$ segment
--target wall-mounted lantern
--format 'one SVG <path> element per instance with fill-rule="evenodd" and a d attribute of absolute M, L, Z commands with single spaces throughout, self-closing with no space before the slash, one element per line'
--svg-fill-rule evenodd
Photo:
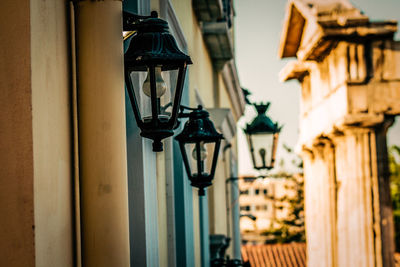
<path fill-rule="evenodd" d="M 178 135 L 175 138 L 179 143 L 185 167 L 192 186 L 199 188 L 199 196 L 203 196 L 205 193 L 204 188 L 210 186 L 214 177 L 217 162 L 218 158 L 221 140 L 223 139 L 223 135 L 217 132 L 212 122 L 209 118 L 209 113 L 202 108 L 202 106 L 197 106 L 199 107 L 188 114 L 184 114 L 190 119 L 185 124 L 183 131 Z"/>
<path fill-rule="evenodd" d="M 163 151 L 163 146 L 161 140 L 165 138 L 173 135 L 173 128 L 175 127 L 179 110 L 187 65 L 192 63 L 189 56 L 180 51 L 173 36 L 169 33 L 167 21 L 157 18 L 157 12 L 152 12 L 150 16 L 139 16 L 124 12 L 124 31 L 135 31 L 130 39 L 130 43 L 124 57 L 125 67 L 125 81 L 135 118 L 138 126 L 141 130 L 141 136 L 153 140 L 153 151 Z"/>
<path fill-rule="evenodd" d="M 253 104 L 257 111 L 257 115 L 251 123 L 246 125 L 244 131 L 247 137 L 250 149 L 254 169 L 260 170 L 264 169 L 267 170 L 272 169 L 274 165 L 279 134 L 282 127 L 275 123 L 265 114 L 270 104 L 269 102 L 265 104 Z"/>

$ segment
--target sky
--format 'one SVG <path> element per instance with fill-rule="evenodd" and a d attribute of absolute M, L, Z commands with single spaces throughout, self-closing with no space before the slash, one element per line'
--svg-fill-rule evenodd
<path fill-rule="evenodd" d="M 284 168 L 290 171 L 296 170 L 291 163 L 295 156 L 287 153 L 281 145 L 285 144 L 293 149 L 296 145 L 298 133 L 299 113 L 300 85 L 297 81 L 292 81 L 281 83 L 278 77 L 279 72 L 291 59 L 282 60 L 278 58 L 278 49 L 287 0 L 234 0 L 236 14 L 235 21 L 235 41 L 236 63 L 242 87 L 249 89 L 252 93 L 249 99 L 253 102 L 271 102 L 267 115 L 284 126 L 281 132 L 277 154 L 276 169 L 279 170 L 281 159 L 285 162 Z M 400 21 L 400 0 L 349 0 L 372 20 L 395 20 Z M 242 131 L 246 123 L 250 122 L 256 113 L 253 107 L 247 107 L 245 113 L 238 125 L 239 161 L 239 175 L 258 175 L 257 171 L 253 170 L 247 143 Z M 389 129 L 388 144 L 400 145 L 400 115 L 396 123 Z M 399 32 L 394 39 L 400 40 Z"/>

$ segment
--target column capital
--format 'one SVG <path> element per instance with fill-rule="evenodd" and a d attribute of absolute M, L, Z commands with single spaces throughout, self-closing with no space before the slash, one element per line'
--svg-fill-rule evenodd
<path fill-rule="evenodd" d="M 303 145 L 302 148 L 301 152 L 302 156 L 303 156 L 311 157 L 312 161 L 316 155 L 317 156 L 323 158 L 327 148 L 328 149 L 332 148 L 335 146 L 333 140 L 330 136 L 321 135 L 313 140 L 309 145 Z"/>
<path fill-rule="evenodd" d="M 382 119 L 379 120 L 374 123 L 366 124 L 361 124 L 357 123 L 351 124 L 343 124 L 339 127 L 334 127 L 332 131 L 328 136 L 333 140 L 337 138 L 338 137 L 349 134 L 358 133 L 366 133 L 377 130 L 382 131 L 386 133 L 388 129 L 392 126 L 394 122 L 395 116 L 383 116 L 382 114 Z"/>

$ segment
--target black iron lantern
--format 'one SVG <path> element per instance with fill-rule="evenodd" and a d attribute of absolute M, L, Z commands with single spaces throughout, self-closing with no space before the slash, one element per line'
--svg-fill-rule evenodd
<path fill-rule="evenodd" d="M 188 64 L 192 64 L 190 57 L 180 51 L 173 36 L 169 33 L 167 21 L 157 18 L 157 12 L 152 12 L 151 16 L 145 17 L 124 13 L 124 31 L 136 31 L 130 38 L 130 43 L 124 57 L 125 67 L 125 81 L 136 121 L 141 131 L 141 136 L 148 138 L 153 140 L 153 151 L 163 151 L 163 146 L 161 140 L 165 138 L 173 135 L 173 129 L 176 124 L 180 105 L 186 70 Z"/>
<path fill-rule="evenodd" d="M 277 146 L 279 134 L 282 127 L 275 123 L 265 114 L 270 104 L 269 102 L 265 104 L 253 104 L 257 111 L 257 115 L 251 123 L 246 125 L 244 131 L 247 137 L 250 149 L 254 169 L 260 170 L 264 169 L 268 170 L 273 168 L 275 160 Z"/>
<path fill-rule="evenodd" d="M 199 196 L 203 196 L 205 192 L 203 188 L 210 186 L 214 177 L 217 162 L 218 158 L 221 140 L 223 139 L 223 135 L 217 132 L 212 122 L 209 118 L 209 113 L 200 106 L 188 115 L 189 119 L 185 124 L 183 131 L 178 135 L 175 138 L 179 143 L 185 167 L 192 186 L 199 188 Z"/>

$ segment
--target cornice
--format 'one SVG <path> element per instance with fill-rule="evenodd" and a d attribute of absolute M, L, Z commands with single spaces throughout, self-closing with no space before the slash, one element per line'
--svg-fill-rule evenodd
<path fill-rule="evenodd" d="M 234 60 L 230 60 L 224 67 L 221 72 L 225 86 L 226 86 L 228 95 L 229 95 L 233 109 L 235 120 L 237 120 L 244 114 L 245 106 L 245 98 L 242 90 L 240 84 L 236 67 Z"/>

